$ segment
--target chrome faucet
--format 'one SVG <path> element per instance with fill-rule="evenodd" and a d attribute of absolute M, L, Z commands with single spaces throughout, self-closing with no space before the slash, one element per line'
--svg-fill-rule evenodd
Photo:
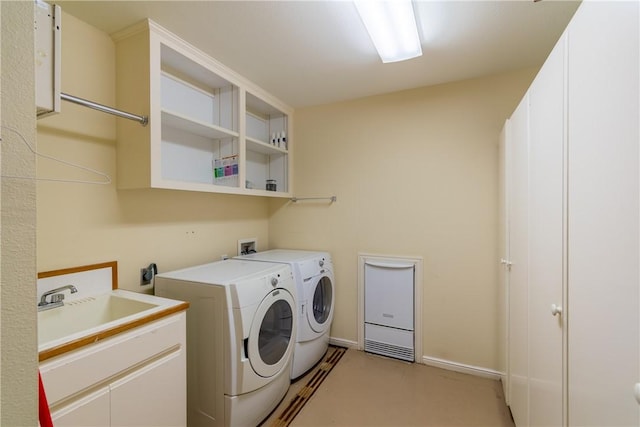
<path fill-rule="evenodd" d="M 64 305 L 64 294 L 60 292 L 68 289 L 72 293 L 77 293 L 77 288 L 72 285 L 67 285 L 46 292 L 42 294 L 40 302 L 38 304 L 38 311 L 41 311 L 59 307 Z M 47 297 L 51 294 L 51 300 L 47 302 Z"/>

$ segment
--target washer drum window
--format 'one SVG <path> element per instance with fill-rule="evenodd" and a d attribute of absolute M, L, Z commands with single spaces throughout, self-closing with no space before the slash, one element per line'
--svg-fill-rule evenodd
<path fill-rule="evenodd" d="M 286 353 L 292 335 L 293 323 L 293 319 L 291 306 L 285 300 L 278 300 L 270 307 L 265 315 L 260 328 L 258 343 L 260 356 L 263 362 L 269 365 L 273 365 L 279 362 Z"/>
<path fill-rule="evenodd" d="M 257 309 L 253 320 L 248 339 L 248 352 L 250 364 L 255 372 L 262 377 L 270 377 L 279 373 L 289 361 L 295 343 L 292 337 L 295 332 L 294 315 L 294 300 L 291 294 L 283 289 L 276 289 L 267 295 L 262 301 Z"/>
<path fill-rule="evenodd" d="M 317 323 L 321 325 L 325 323 L 329 317 L 331 312 L 331 307 L 333 295 L 332 283 L 329 277 L 325 276 L 320 279 L 317 285 L 314 293 L 312 307 L 314 317 Z"/>

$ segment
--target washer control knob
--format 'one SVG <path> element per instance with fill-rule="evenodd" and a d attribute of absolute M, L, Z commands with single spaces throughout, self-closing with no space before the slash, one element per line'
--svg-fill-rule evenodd
<path fill-rule="evenodd" d="M 320 260 L 319 262 L 319 266 L 322 267 L 324 266 L 324 260 Z"/>
<path fill-rule="evenodd" d="M 278 279 L 275 277 L 274 276 L 271 280 L 271 284 L 274 288 L 278 283 Z"/>

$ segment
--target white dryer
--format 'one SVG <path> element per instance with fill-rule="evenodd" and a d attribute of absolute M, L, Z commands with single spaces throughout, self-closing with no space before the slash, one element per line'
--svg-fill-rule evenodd
<path fill-rule="evenodd" d="M 256 426 L 276 407 L 285 395 L 290 384 L 290 370 L 297 328 L 295 313 L 296 285 L 289 265 L 272 263 L 258 263 L 232 259 L 155 275 L 155 295 L 188 301 L 191 305 L 187 311 L 187 423 L 190 427 L 208 426 Z"/>
<path fill-rule="evenodd" d="M 335 297 L 333 265 L 330 254 L 326 252 L 275 249 L 237 257 L 239 259 L 254 261 L 287 264 L 291 266 L 297 287 L 297 324 L 298 330 L 296 340 L 291 373 L 291 379 L 297 378 L 306 372 L 322 359 L 328 348 L 331 323 L 333 318 L 335 302 Z"/>

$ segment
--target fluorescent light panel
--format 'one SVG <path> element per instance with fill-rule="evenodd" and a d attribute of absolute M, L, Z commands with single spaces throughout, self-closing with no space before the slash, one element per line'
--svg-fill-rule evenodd
<path fill-rule="evenodd" d="M 354 0 L 355 5 L 368 32 L 381 58 L 383 63 L 396 62 L 414 58 L 422 55 L 421 45 L 417 29 L 411 0 Z"/>

